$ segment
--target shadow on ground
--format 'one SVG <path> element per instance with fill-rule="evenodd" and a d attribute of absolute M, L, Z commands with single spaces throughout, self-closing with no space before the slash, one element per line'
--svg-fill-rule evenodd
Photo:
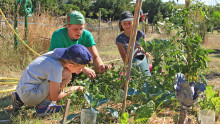
<path fill-rule="evenodd" d="M 9 106 L 10 104 L 11 106 L 11 97 L 12 96 L 8 95 L 7 96 L 0 98 L 1 103 L 0 104 L 0 108 L 5 108 Z"/>
<path fill-rule="evenodd" d="M 216 78 L 220 78 L 220 73 L 217 73 L 213 72 L 211 73 L 206 75 L 206 79 L 211 80 Z"/>
<path fill-rule="evenodd" d="M 215 57 L 220 57 L 220 49 L 212 49 L 216 51 L 212 52 L 208 53 L 210 54 L 215 54 Z"/>

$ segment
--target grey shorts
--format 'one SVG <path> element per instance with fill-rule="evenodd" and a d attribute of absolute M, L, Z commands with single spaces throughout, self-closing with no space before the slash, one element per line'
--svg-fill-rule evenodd
<path fill-rule="evenodd" d="M 46 99 L 47 96 L 49 96 L 50 86 L 49 82 L 47 80 L 43 81 L 40 85 L 35 84 L 37 85 L 32 89 L 27 91 L 22 91 L 22 88 L 18 88 L 17 86 L 17 90 L 16 90 L 20 98 L 25 105 L 37 105 L 41 103 L 44 99 Z"/>

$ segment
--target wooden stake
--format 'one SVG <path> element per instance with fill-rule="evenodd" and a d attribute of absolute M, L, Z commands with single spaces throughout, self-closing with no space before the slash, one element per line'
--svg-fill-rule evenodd
<path fill-rule="evenodd" d="M 184 122 L 186 117 L 187 111 L 185 108 L 184 110 L 182 105 L 181 104 L 181 108 L 179 116 L 178 124 L 184 124 Z M 187 68 L 188 70 L 187 79 L 189 82 L 189 76 L 190 66 L 189 68 L 190 62 L 190 45 L 187 45 L 188 52 L 187 55 L 187 63 L 188 63 Z M 189 35 L 189 18 L 187 15 L 187 26 L 186 27 L 187 35 Z M 190 0 L 185 0 L 185 8 L 188 8 L 190 3 Z"/>
<path fill-rule="evenodd" d="M 124 91 L 124 95 L 122 109 L 122 115 L 125 112 L 126 104 L 127 97 L 128 87 L 129 82 L 130 78 L 131 67 L 133 58 L 133 54 L 136 38 L 139 22 L 140 14 L 140 12 L 142 4 L 142 0 L 136 0 L 135 13 L 134 15 L 133 26 L 129 42 L 129 44 L 126 57 L 125 64 L 125 68 L 127 73 L 126 76 L 126 81 Z M 128 66 L 127 68 L 127 64 L 128 62 Z"/>
<path fill-rule="evenodd" d="M 187 65 L 188 63 L 187 68 L 188 72 L 187 76 L 187 80 L 189 81 L 190 75 L 190 71 L 189 73 L 190 69 L 190 46 L 188 43 L 187 48 L 188 51 L 187 56 Z M 189 16 L 187 16 L 187 24 L 186 29 L 188 37 L 189 35 Z M 190 0 L 185 0 L 185 8 L 188 8 L 190 3 Z M 188 42 L 187 40 L 186 42 Z"/>
<path fill-rule="evenodd" d="M 70 103 L 70 99 L 67 99 L 67 102 L 65 108 L 63 119 L 62 124 L 66 124 L 66 119 L 68 115 L 68 112 Z"/>

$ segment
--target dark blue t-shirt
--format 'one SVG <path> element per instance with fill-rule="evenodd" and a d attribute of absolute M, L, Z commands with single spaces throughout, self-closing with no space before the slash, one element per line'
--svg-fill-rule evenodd
<path fill-rule="evenodd" d="M 119 43 L 123 45 L 127 53 L 128 44 L 129 46 L 129 41 L 130 37 L 127 36 L 123 33 L 119 35 L 116 39 L 116 44 Z M 147 37 L 146 36 L 142 31 L 138 30 L 137 33 L 135 44 L 134 50 L 135 49 L 139 46 L 140 46 L 139 41 L 139 39 L 142 37 L 143 38 Z"/>

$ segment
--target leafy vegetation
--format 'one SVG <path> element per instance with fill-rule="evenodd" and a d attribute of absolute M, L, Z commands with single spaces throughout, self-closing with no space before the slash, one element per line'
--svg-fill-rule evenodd
<path fill-rule="evenodd" d="M 215 91 L 215 88 L 214 90 L 212 85 L 211 87 L 210 85 L 205 88 L 207 88 L 205 92 L 205 95 L 201 98 L 200 99 L 198 103 L 196 103 L 200 105 L 199 106 L 203 109 L 210 109 L 215 110 L 215 111 L 217 115 L 220 111 L 220 96 L 219 91 Z"/>

